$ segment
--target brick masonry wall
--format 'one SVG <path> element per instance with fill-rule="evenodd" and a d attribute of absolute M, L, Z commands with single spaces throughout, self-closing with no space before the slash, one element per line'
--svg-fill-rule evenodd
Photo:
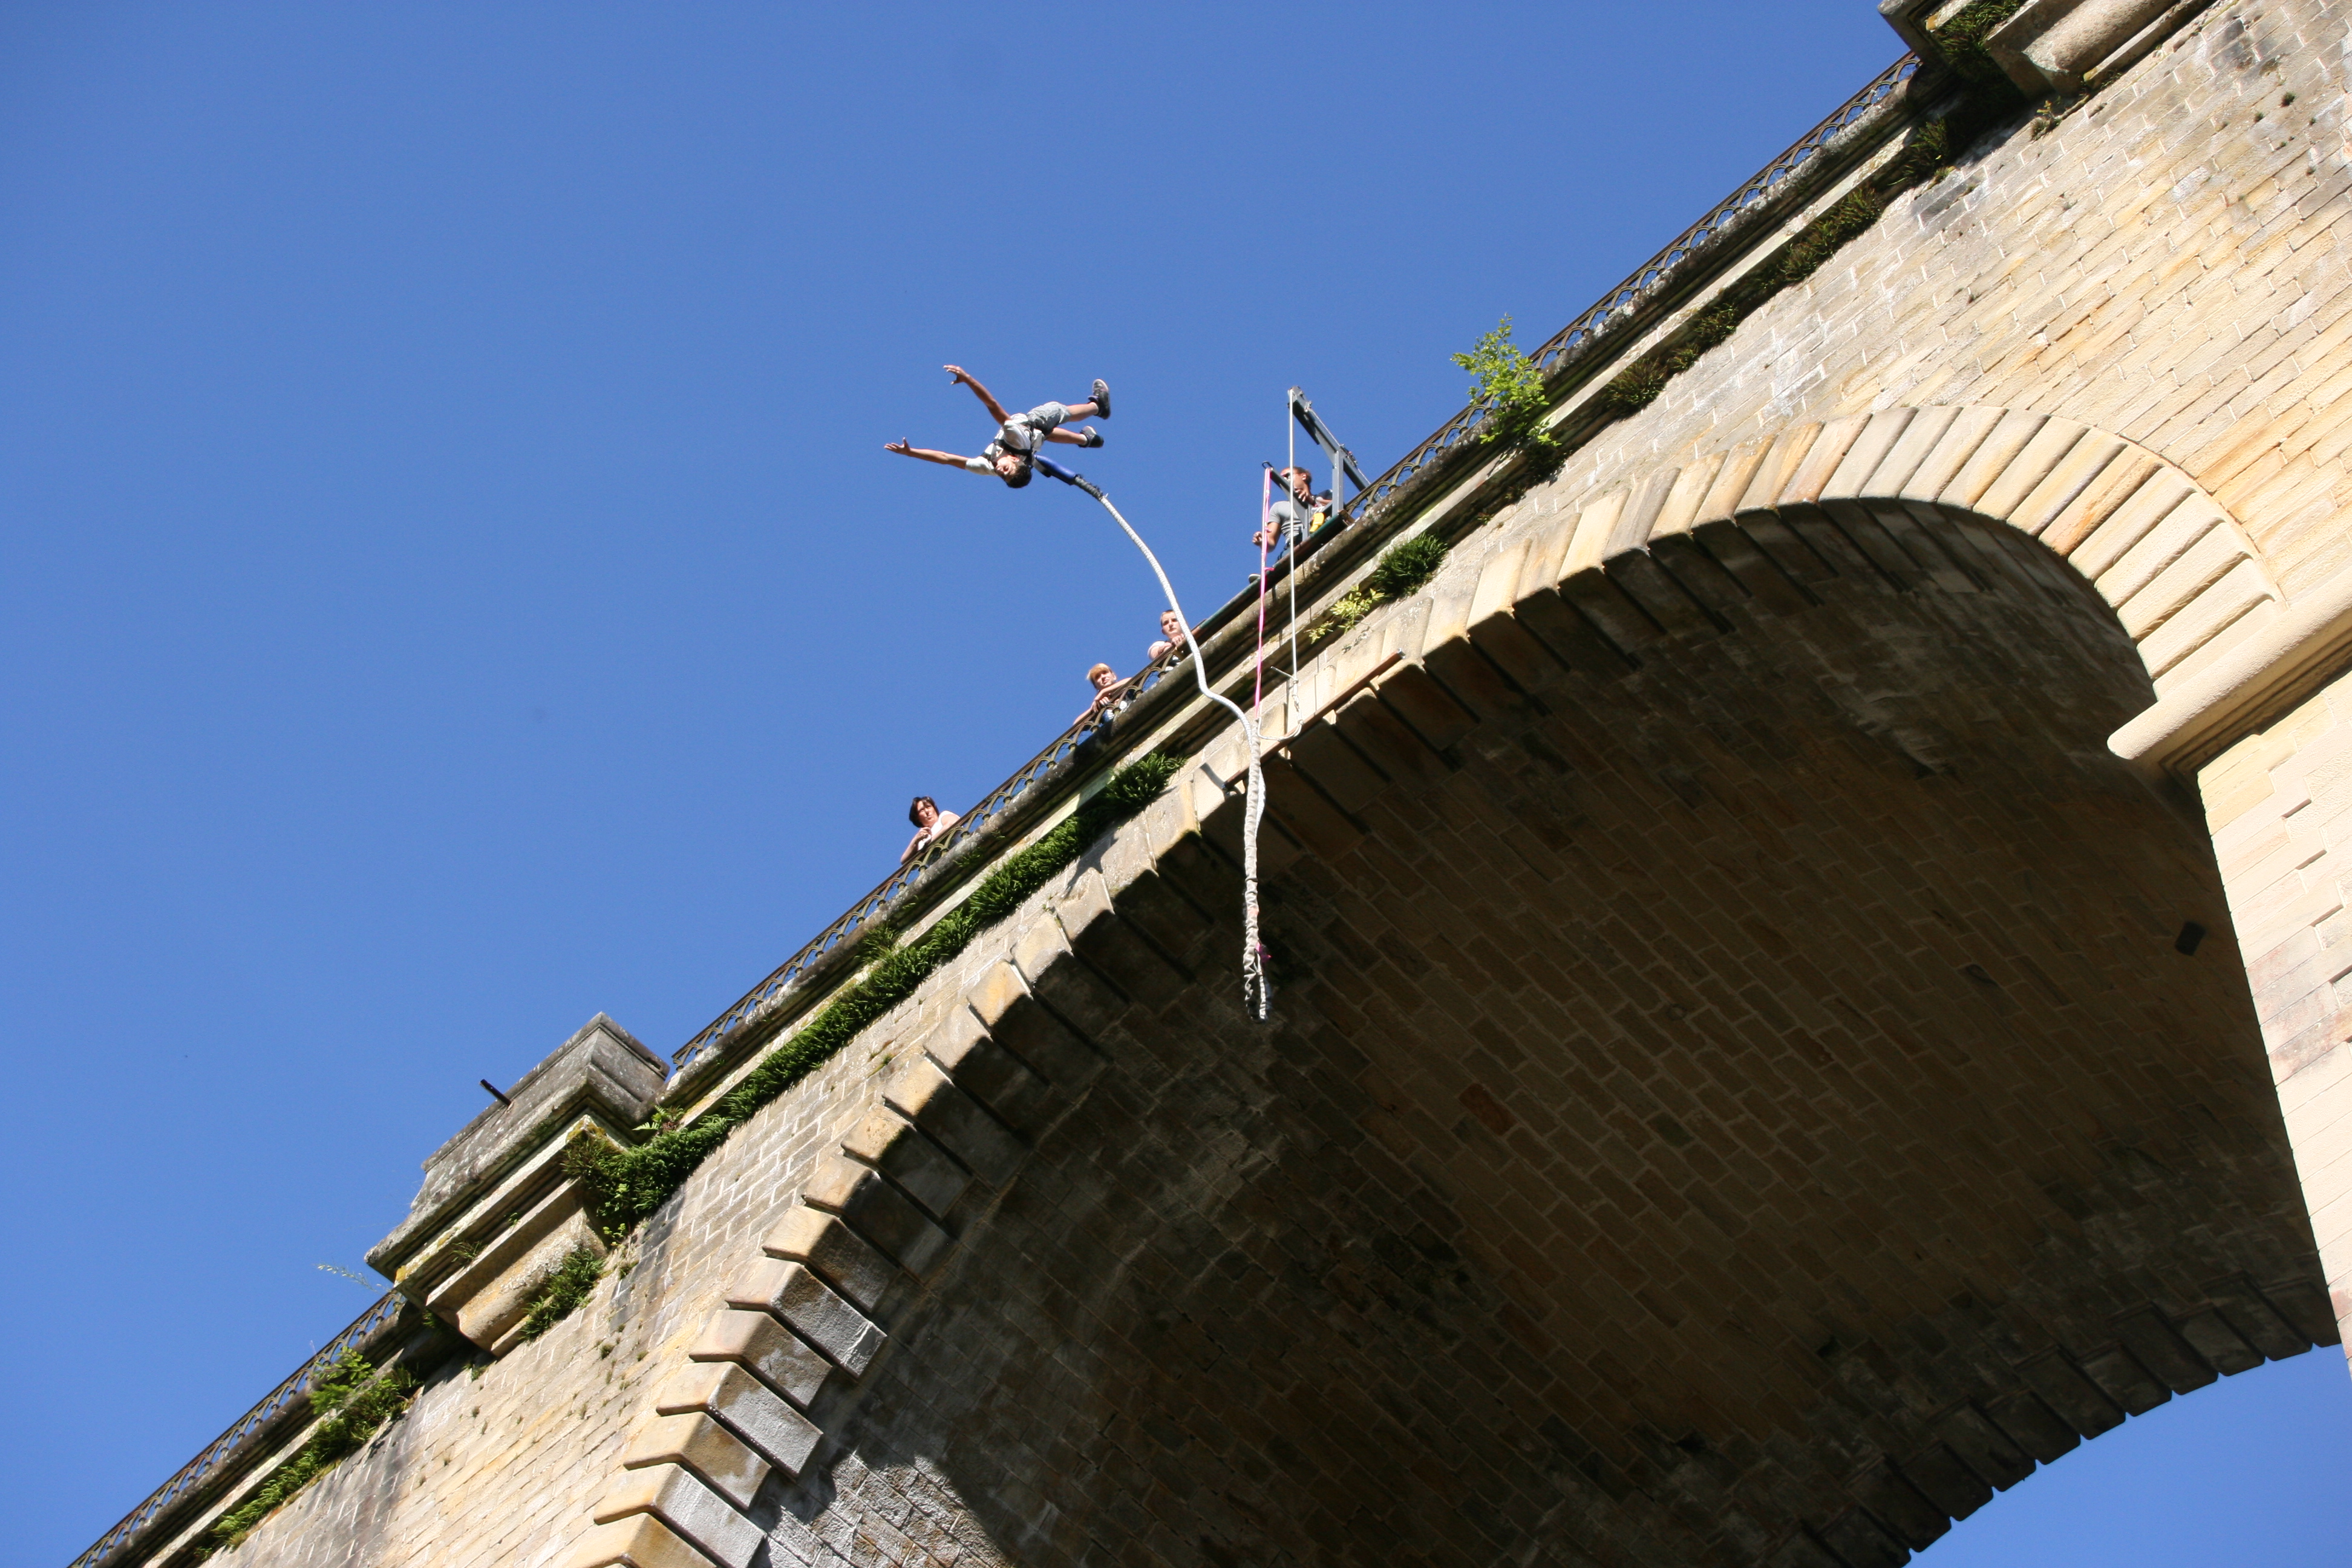
<path fill-rule="evenodd" d="M 1270 777 L 1269 931 L 1284 968 L 1279 1027 L 1239 1020 L 1231 873 L 1194 838 L 1110 916 L 1027 983 L 1100 1055 L 1100 1076 L 1013 1181 L 951 1209 L 952 1262 L 877 1308 L 891 1344 L 859 1387 L 830 1386 L 816 1458 L 751 1501 L 766 1563 L 1280 1561 L 1894 1563 L 2034 1465 L 2178 1392 L 2333 1335 L 2210 843 L 2117 765 L 2103 739 L 2151 695 L 2114 615 L 2025 544 L 1961 524 L 1918 541 L 1922 580 L 1897 589 L 1750 528 L 1692 542 L 1680 619 L 1616 644 L 1590 583 L 1468 611 L 1487 564 L 1639 475 L 1811 419 L 1958 402 L 2042 411 L 2124 434 L 2185 468 L 2232 511 L 2288 595 L 2344 565 L 2334 351 L 2347 335 L 2340 5 L 2217 5 L 2180 41 L 2038 140 L 2018 132 L 1918 194 L 1462 547 L 1446 575 L 1318 655 L 1297 706 L 1316 712 L 1392 653 L 1406 660 L 1316 728 Z M 399 1423 L 258 1530 L 241 1555 L 266 1564 L 556 1563 L 579 1542 L 661 1374 L 676 1368 L 771 1224 L 877 1100 L 881 1067 L 918 1048 L 1040 921 L 1073 925 L 1088 865 L 1075 871 L 707 1163 L 573 1319 L 482 1373 L 446 1374 Z M 2295 1007 L 2256 962 L 2274 1060 Z M 2213 931 L 2193 958 L 2171 947 L 2187 920 Z"/>
<path fill-rule="evenodd" d="M 2245 739 L 2202 771 L 2200 783 L 2253 987 L 2254 998 L 2339 1323 L 2352 1321 L 2352 920 L 2345 909 L 2352 871 L 2343 851 L 2352 829 L 2352 680 L 2340 677 L 2289 714 Z"/>

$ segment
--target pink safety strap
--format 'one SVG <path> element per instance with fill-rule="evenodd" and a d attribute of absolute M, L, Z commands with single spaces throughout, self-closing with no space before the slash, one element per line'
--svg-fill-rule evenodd
<path fill-rule="evenodd" d="M 1252 714 L 1254 720 L 1259 716 L 1262 706 L 1268 570 L 1272 523 L 1271 502 L 1273 473 L 1267 468 L 1263 475 L 1261 507 L 1261 527 L 1258 535 L 1261 551 L 1261 568 L 1258 576 L 1257 647 Z"/>

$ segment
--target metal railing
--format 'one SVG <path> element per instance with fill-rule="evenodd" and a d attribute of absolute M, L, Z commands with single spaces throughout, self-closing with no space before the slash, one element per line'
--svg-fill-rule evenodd
<path fill-rule="evenodd" d="M 881 915 L 979 834 L 1003 817 L 1017 801 L 1066 768 L 1081 746 L 1106 725 L 1109 717 L 1089 712 L 961 816 L 950 829 L 866 894 L 673 1055 L 673 1072 L 685 1071 L 724 1046 L 730 1036 L 771 1010 L 800 980 L 835 953 L 862 927 Z M 1157 684 L 1183 657 L 1181 650 L 1167 654 L 1128 680 L 1111 716 Z"/>
<path fill-rule="evenodd" d="M 1787 178 L 1917 72 L 1920 63 L 1916 56 L 1906 53 L 1741 186 L 1528 356 L 1548 376 L 1560 368 L 1569 355 L 1600 334 L 1609 324 L 1664 286 L 1675 269 L 1735 218 L 1766 198 Z M 1460 447 L 1486 418 L 1486 405 L 1474 404 L 1453 417 L 1345 505 L 1347 523 L 1362 519 L 1425 469 Z"/>
<path fill-rule="evenodd" d="M 99 1568 L 207 1482 L 274 1436 L 274 1428 L 297 1400 L 307 1394 L 320 1372 L 331 1366 L 347 1351 L 366 1349 L 396 1321 L 407 1301 L 395 1291 L 381 1299 L 78 1558 L 69 1568 Z"/>
<path fill-rule="evenodd" d="M 1917 57 L 1904 55 L 1591 307 L 1529 355 L 1548 375 L 1616 319 L 1664 287 L 1676 268 L 1740 215 L 1769 196 L 1779 185 L 1917 72 Z M 718 1049 L 737 1031 L 762 1015 L 862 927 L 890 907 L 937 865 L 1063 764 L 1095 724 L 1084 721 L 1065 733 L 967 814 L 948 835 L 920 858 L 896 871 L 673 1055 L 674 1070 L 684 1071 Z M 1385 501 L 1471 437 L 1486 416 L 1486 406 L 1474 404 L 1461 411 L 1345 504 L 1332 525 L 1302 542 L 1281 569 L 1287 572 L 1348 527 L 1370 516 Z M 1131 697 L 1155 682 L 1174 657 L 1169 655 L 1138 677 Z"/>

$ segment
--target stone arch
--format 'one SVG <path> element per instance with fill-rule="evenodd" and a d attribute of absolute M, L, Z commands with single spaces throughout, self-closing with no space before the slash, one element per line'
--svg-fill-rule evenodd
<path fill-rule="evenodd" d="M 1922 530 L 1961 518 L 2007 524 L 2064 559 L 2115 612 L 2161 697 L 2209 668 L 2226 650 L 2273 624 L 2287 602 L 2267 562 L 2246 531 L 2188 473 L 2158 454 L 2115 433 L 2029 409 L 1948 404 L 1798 424 L 1677 468 L 1663 468 L 1581 508 L 1559 564 L 1563 574 L 1606 565 L 1628 551 L 1711 525 L 1834 523 L 1870 565 L 1900 582 L 1917 575 L 1965 588 L 1969 564 L 1924 542 Z"/>
<path fill-rule="evenodd" d="M 1806 423 L 1600 489 L 1499 542 L 1453 605 L 1439 588 L 1420 656 L 1464 708 L 1500 713 L 1508 704 L 1490 672 L 1544 702 L 1578 673 L 1615 681 L 1631 670 L 1666 670 L 1678 646 L 1792 620 L 1861 586 L 2070 599 L 2109 630 L 2090 654 L 2113 665 L 2126 639 L 2158 701 L 2115 732 L 2109 749 L 2150 773 L 2179 767 L 2251 706 L 2277 700 L 2281 647 L 2315 668 L 2314 646 L 2352 638 L 2352 594 L 2334 580 L 2289 601 L 2264 555 L 2236 520 L 2180 467 L 2124 437 L 2032 410 L 1939 405 Z M 2021 1455 L 2044 1463 L 2163 1399 L 2331 1337 L 2326 1305 L 2310 1282 L 2282 1274 L 2242 1298 L 2243 1280 L 2214 1280 L 2201 1300 L 2136 1306 L 2110 1320 L 2111 1339 L 2013 1359 L 1975 1397 L 1957 1402 L 1843 1483 L 1843 1512 L 1822 1508 L 1771 1562 L 1818 1565 L 1898 1563 L 2018 1476 Z M 1898 731 L 1892 737 L 1926 769 L 1941 761 Z M 2292 1319 L 2294 1326 L 2258 1352 L 2252 1334 Z"/>

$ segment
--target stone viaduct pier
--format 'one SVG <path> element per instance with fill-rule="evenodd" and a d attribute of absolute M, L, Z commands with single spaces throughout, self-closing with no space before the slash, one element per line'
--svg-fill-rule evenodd
<path fill-rule="evenodd" d="M 1391 1563 L 1888 1568 L 2041 1464 L 2216 1377 L 2336 1342 L 2352 1300 L 2352 868 L 2336 855 L 2352 817 L 2352 194 L 2343 0 L 1886 0 L 1910 55 L 1543 349 L 1549 440 L 1471 408 L 1381 479 L 1296 567 L 1310 657 L 1265 710 L 1265 920 L 1277 991 L 1269 1026 L 1244 1016 L 1238 973 L 1244 738 L 1175 666 L 1100 731 L 1067 736 L 668 1062 L 600 1016 L 433 1157 L 411 1216 L 371 1255 L 397 1289 L 84 1555 L 77 1568 L 230 1560 L 249 1568 Z M 1211 617 L 1202 666 L 1223 690 L 1248 690 L 1255 626 L 1238 603 Z M 1415 539 L 1448 547 L 1420 583 L 1391 569 Z"/>

